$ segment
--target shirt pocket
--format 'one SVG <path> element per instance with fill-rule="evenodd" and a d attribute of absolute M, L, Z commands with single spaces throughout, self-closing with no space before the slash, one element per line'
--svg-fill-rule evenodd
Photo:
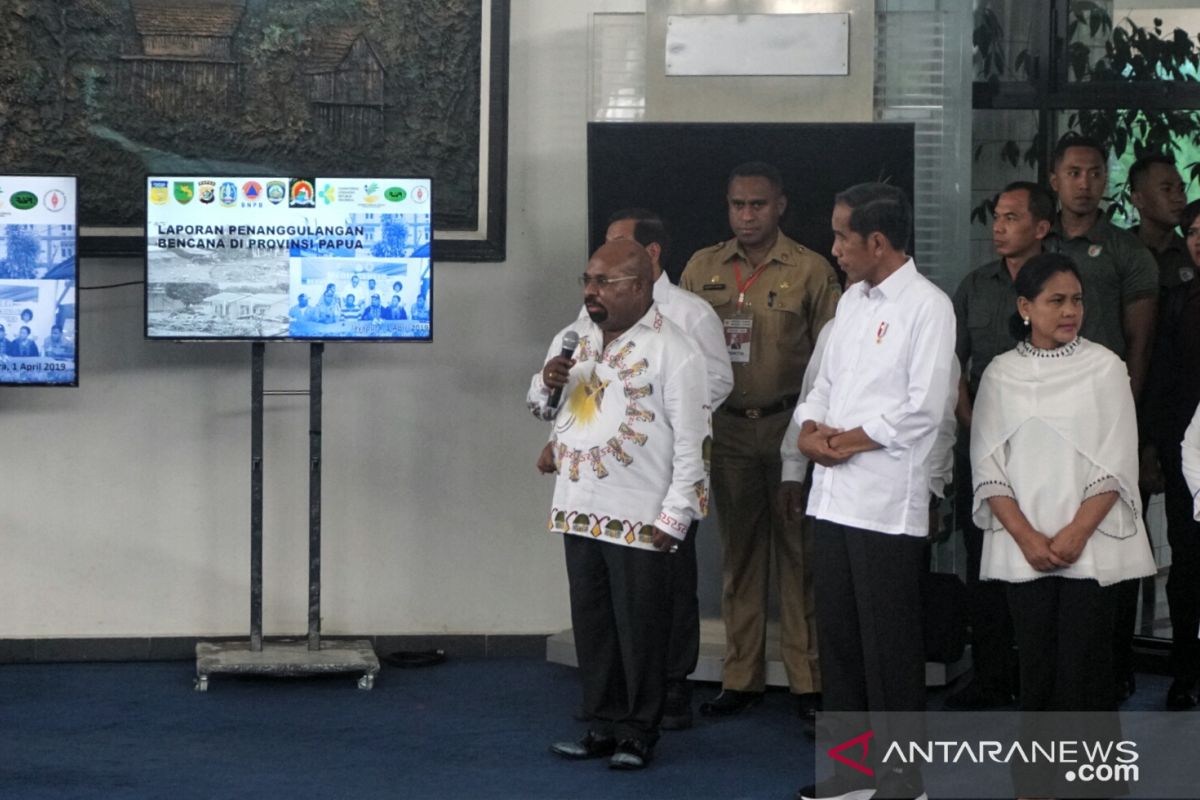
<path fill-rule="evenodd" d="M 982 332 L 989 330 L 995 323 L 997 315 L 996 310 L 982 303 L 975 303 L 970 306 L 967 311 L 967 319 L 966 324 L 968 329 L 973 335 Z"/>
<path fill-rule="evenodd" d="M 722 288 L 703 289 L 697 294 L 709 303 L 723 320 L 734 313 L 734 304 L 735 292 L 730 288 L 726 286 Z"/>
<path fill-rule="evenodd" d="M 809 344 L 806 334 L 808 327 L 808 305 L 806 297 L 802 292 L 779 293 L 769 304 L 762 307 L 758 316 L 762 322 L 764 331 L 769 341 L 776 342 L 781 347 L 787 349 L 802 343 Z"/>

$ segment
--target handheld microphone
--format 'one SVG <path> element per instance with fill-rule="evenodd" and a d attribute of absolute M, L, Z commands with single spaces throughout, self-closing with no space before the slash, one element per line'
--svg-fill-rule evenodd
<path fill-rule="evenodd" d="M 569 359 L 571 358 L 579 342 L 579 336 L 577 332 L 570 330 L 563 335 L 562 344 L 561 357 Z M 560 404 L 563 388 L 562 386 L 553 388 L 548 400 L 548 407 L 555 408 Z"/>

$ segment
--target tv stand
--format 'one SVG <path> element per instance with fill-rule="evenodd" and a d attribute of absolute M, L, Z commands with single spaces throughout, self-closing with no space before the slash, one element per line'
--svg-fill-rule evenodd
<path fill-rule="evenodd" d="M 368 640 L 322 640 L 320 631 L 321 557 L 321 465 L 322 371 L 323 343 L 312 343 L 310 351 L 310 388 L 306 390 L 264 390 L 265 343 L 255 341 L 252 345 L 251 382 L 252 405 L 251 426 L 251 526 L 250 639 L 228 642 L 203 642 L 196 645 L 196 691 L 207 692 L 210 676 L 215 674 L 262 675 L 284 677 L 334 673 L 359 673 L 358 689 L 370 690 L 381 666 Z M 310 411 L 309 510 L 309 590 L 308 631 L 306 640 L 290 639 L 264 640 L 262 626 L 263 568 L 263 397 L 267 395 L 308 395 Z"/>

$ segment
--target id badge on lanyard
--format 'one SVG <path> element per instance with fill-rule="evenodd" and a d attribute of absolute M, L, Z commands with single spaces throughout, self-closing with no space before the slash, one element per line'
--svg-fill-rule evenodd
<path fill-rule="evenodd" d="M 753 320 L 752 315 L 749 311 L 739 310 L 732 316 L 723 320 L 725 340 L 728 354 L 731 362 L 736 363 L 750 363 L 750 358 Z"/>
<path fill-rule="evenodd" d="M 739 263 L 734 262 L 734 268 L 738 291 L 735 314 L 723 321 L 725 340 L 728 354 L 732 363 L 749 363 L 751 359 L 751 348 L 753 317 L 752 312 L 745 308 L 745 296 L 747 291 L 760 276 L 768 264 L 760 265 L 747 280 L 743 282 Z"/>

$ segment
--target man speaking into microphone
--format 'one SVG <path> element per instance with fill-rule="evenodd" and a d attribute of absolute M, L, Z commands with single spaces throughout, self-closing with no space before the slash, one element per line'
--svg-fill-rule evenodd
<path fill-rule="evenodd" d="M 616 240 L 599 247 L 580 278 L 587 317 L 576 320 L 551 341 L 543 371 L 534 377 L 527 399 L 534 415 L 554 422 L 552 437 L 536 464 L 542 473 L 558 473 L 548 528 L 564 535 L 572 619 L 588 729 L 581 739 L 552 744 L 552 752 L 567 759 L 608 758 L 614 769 L 641 769 L 649 763 L 658 735 L 665 699 L 669 563 L 693 520 L 705 515 L 708 504 L 708 478 L 705 454 L 710 444 L 710 409 L 704 356 L 680 329 L 666 319 L 653 302 L 653 274 L 647 251 L 633 240 Z M 562 355 L 569 331 L 579 336 L 572 358 Z M 556 388 L 562 390 L 558 406 L 549 402 Z"/>

